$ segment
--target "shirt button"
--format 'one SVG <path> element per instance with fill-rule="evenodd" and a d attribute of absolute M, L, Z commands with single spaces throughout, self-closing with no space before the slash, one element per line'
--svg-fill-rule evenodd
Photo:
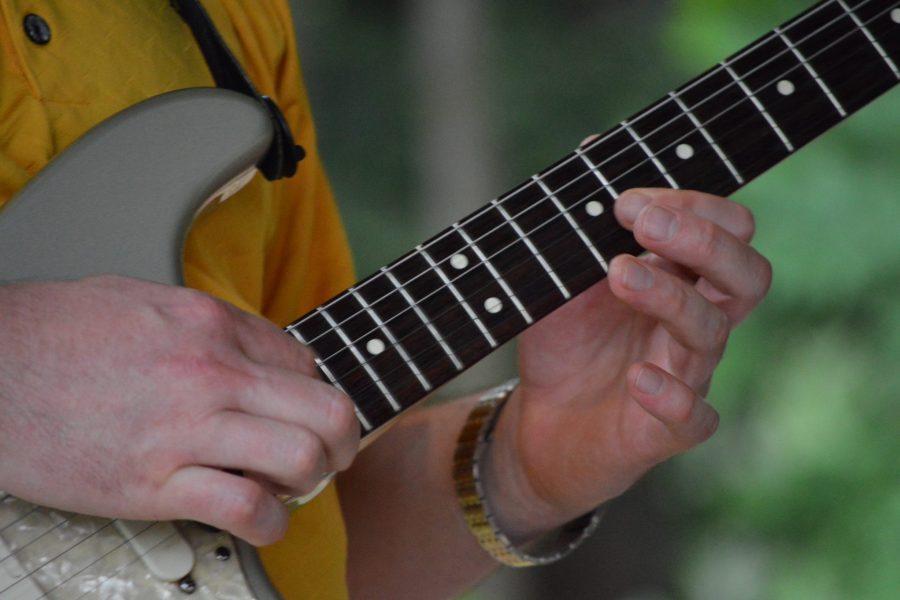
<path fill-rule="evenodd" d="M 51 30 L 45 19 L 38 15 L 32 13 L 25 16 L 23 23 L 25 33 L 32 42 L 39 45 L 45 45 L 52 39 Z"/>

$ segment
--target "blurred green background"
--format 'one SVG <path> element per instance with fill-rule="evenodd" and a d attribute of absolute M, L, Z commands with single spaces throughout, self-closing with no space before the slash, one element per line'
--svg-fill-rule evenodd
<path fill-rule="evenodd" d="M 900 593 L 900 279 L 900 92 L 895 90 L 734 197 L 754 210 L 758 223 L 757 245 L 774 263 L 775 281 L 767 301 L 734 335 L 709 397 L 722 414 L 720 430 L 710 443 L 659 468 L 612 506 L 597 536 L 572 558 L 552 568 L 500 573 L 467 596 L 469 600 L 504 599 L 848 599 L 895 600 Z M 298 9 L 299 41 L 324 154 L 363 276 L 570 150 L 587 134 L 606 129 L 812 4 L 797 0 L 496 0 L 487 4 L 474 0 L 302 0 Z M 466 388 L 507 376 L 511 363 L 509 350 L 458 385 Z"/>

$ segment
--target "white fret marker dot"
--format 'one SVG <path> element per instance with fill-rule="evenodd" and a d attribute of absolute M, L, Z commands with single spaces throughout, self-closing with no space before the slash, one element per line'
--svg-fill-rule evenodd
<path fill-rule="evenodd" d="M 469 265 L 469 261 L 466 255 L 459 253 L 451 257 L 450 262 L 451 266 L 458 270 L 464 269 Z"/>
<path fill-rule="evenodd" d="M 604 211 L 604 207 L 602 203 L 598 201 L 589 201 L 585 206 L 586 211 L 589 216 L 596 217 L 602 215 Z"/>
<path fill-rule="evenodd" d="M 896 23 L 900 24 L 900 8 L 898 8 L 891 11 L 891 19 Z"/>
<path fill-rule="evenodd" d="M 781 94 L 785 96 L 789 96 L 793 94 L 796 90 L 795 85 L 791 81 L 787 80 L 782 80 L 777 83 L 777 91 Z"/>
<path fill-rule="evenodd" d="M 694 150 L 692 146 L 688 144 L 679 144 L 676 149 L 676 155 L 683 160 L 688 160 L 694 156 Z"/>
<path fill-rule="evenodd" d="M 366 345 L 366 348 L 369 353 L 373 355 L 378 355 L 384 351 L 386 347 L 383 341 L 377 338 L 373 338 L 368 341 Z"/>
<path fill-rule="evenodd" d="M 503 304 L 501 300 L 495 297 L 492 297 L 485 300 L 484 305 L 485 310 L 490 313 L 493 314 L 499 313 L 503 308 Z"/>

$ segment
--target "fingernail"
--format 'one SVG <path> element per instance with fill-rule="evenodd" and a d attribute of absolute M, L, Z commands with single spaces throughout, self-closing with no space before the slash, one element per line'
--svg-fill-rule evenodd
<path fill-rule="evenodd" d="M 677 217 L 672 211 L 656 206 L 650 208 L 644 216 L 642 223 L 642 229 L 645 234 L 652 239 L 659 241 L 667 241 L 673 238 L 678 228 Z"/>
<path fill-rule="evenodd" d="M 625 286 L 634 291 L 641 291 L 649 289 L 652 285 L 654 280 L 652 272 L 635 260 L 628 260 L 623 275 L 623 282 Z"/>
<path fill-rule="evenodd" d="M 651 202 L 651 197 L 639 192 L 629 191 L 622 194 L 617 201 L 617 209 L 621 217 L 627 221 L 633 223 L 642 209 Z"/>
<path fill-rule="evenodd" d="M 644 366 L 639 373 L 636 379 L 635 384 L 638 390 L 649 395 L 656 395 L 661 391 L 664 381 L 661 375 L 660 375 L 654 370 Z"/>

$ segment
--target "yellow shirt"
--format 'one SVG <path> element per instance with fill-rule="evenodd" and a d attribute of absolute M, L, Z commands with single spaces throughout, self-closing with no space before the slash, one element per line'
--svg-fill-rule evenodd
<path fill-rule="evenodd" d="M 261 92 L 274 98 L 285 113 L 298 142 L 308 151 L 293 179 L 270 184 L 258 176 L 246 189 L 209 213 L 193 229 L 185 249 L 185 282 L 283 326 L 352 283 L 352 268 L 347 245 L 316 148 L 313 125 L 297 59 L 290 14 L 285 0 L 204 0 L 204 4 L 228 44 Z M 0 0 L 0 206 L 58 153 L 90 127 L 122 109 L 148 97 L 176 89 L 212 85 L 212 79 L 188 29 L 166 0 L 65 1 L 39 0 Z M 315 598 L 345 598 L 346 537 L 334 486 L 295 513 L 287 540 L 260 551 L 271 577 L 286 599 Z M 28 38 L 22 23 L 29 12 L 41 16 L 49 26 L 50 42 L 40 45 Z"/>

